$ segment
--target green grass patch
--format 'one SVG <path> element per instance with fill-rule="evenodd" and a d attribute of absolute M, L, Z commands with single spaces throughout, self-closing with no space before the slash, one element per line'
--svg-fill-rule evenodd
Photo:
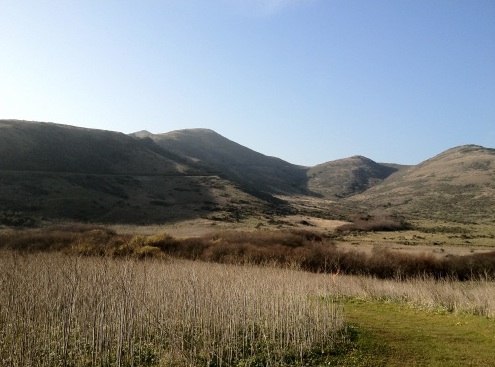
<path fill-rule="evenodd" d="M 406 304 L 378 302 L 352 299 L 345 302 L 345 316 L 349 324 L 349 333 L 351 340 L 351 346 L 342 356 L 341 361 L 336 365 L 347 366 L 490 366 L 495 365 L 495 320 L 471 315 L 436 313 L 415 309 Z"/>

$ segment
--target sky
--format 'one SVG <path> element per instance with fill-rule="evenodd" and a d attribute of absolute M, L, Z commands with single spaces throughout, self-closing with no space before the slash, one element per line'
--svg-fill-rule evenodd
<path fill-rule="evenodd" d="M 130 133 L 142 130 L 159 133 L 188 128 L 209 128 L 234 141 L 266 155 L 278 157 L 292 163 L 308 166 L 361 154 L 378 162 L 416 164 L 457 145 L 471 144 L 495 148 L 495 1 L 491 0 L 45 0 L 0 0 L 0 119 L 43 121 Z"/>

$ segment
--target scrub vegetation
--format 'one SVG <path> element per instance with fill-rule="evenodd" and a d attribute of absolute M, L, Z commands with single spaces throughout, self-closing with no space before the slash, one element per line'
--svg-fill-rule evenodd
<path fill-rule="evenodd" d="M 405 279 L 421 277 L 430 277 L 436 279 L 474 280 L 495 278 L 495 251 L 459 256 L 438 257 L 431 253 L 410 253 L 393 251 L 388 248 L 377 246 L 369 253 L 351 249 L 342 249 L 335 246 L 332 238 L 326 237 L 320 233 L 302 230 L 266 231 L 218 231 L 198 237 L 177 238 L 165 233 L 146 235 L 118 234 L 109 228 L 87 225 L 57 225 L 45 228 L 5 231 L 0 234 L 0 247 L 23 252 L 48 251 L 60 251 L 64 253 L 91 256 L 129 257 L 138 259 L 149 258 L 178 258 L 230 264 L 267 264 L 280 267 L 290 267 L 313 272 L 333 273 L 372 276 L 384 279 Z"/>

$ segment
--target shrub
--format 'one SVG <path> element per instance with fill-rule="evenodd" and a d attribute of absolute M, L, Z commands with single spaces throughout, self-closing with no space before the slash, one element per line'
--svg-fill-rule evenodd
<path fill-rule="evenodd" d="M 145 246 L 138 248 L 135 252 L 136 255 L 139 259 L 148 258 L 158 257 L 162 253 L 160 249 L 160 248 L 154 246 L 146 245 Z"/>
<path fill-rule="evenodd" d="M 350 231 L 396 231 L 410 229 L 411 225 L 403 218 L 397 215 L 377 215 L 375 216 L 369 215 L 365 216 L 356 216 L 351 219 L 352 223 L 346 224 L 341 226 L 336 229 L 341 232 Z"/>
<path fill-rule="evenodd" d="M 18 228 L 25 227 L 33 227 L 38 223 L 35 219 L 28 216 L 21 212 L 10 210 L 4 210 L 0 212 L 0 225 L 4 225 L 8 227 L 14 227 Z"/>
<path fill-rule="evenodd" d="M 447 277 L 462 280 L 485 278 L 495 279 L 495 252 L 443 258 L 438 258 L 432 255 L 401 253 L 378 247 L 370 254 L 357 251 L 348 251 L 336 248 L 332 240 L 308 231 L 232 231 L 218 232 L 200 237 L 179 239 L 163 233 L 148 236 L 140 235 L 119 235 L 112 231 L 101 227 L 81 226 L 69 227 L 65 226 L 42 229 L 29 229 L 0 233 L 0 247 L 24 252 L 43 251 L 60 251 L 88 256 L 133 257 L 140 259 L 149 258 L 162 258 L 170 256 L 179 258 L 231 264 L 270 264 L 271 266 L 296 268 L 312 272 L 318 272 L 369 275 L 381 278 L 408 278 L 429 276 L 438 279 Z"/>

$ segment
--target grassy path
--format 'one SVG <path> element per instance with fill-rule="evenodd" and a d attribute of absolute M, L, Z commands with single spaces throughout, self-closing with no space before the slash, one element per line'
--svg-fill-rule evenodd
<path fill-rule="evenodd" d="M 387 303 L 372 301 L 359 301 L 354 300 L 346 302 L 345 307 L 346 318 L 351 326 L 351 330 L 355 343 L 355 349 L 349 352 L 343 365 L 348 366 L 454 366 L 495 366 L 495 320 L 469 315 L 441 314 L 414 309 L 405 304 Z"/>

